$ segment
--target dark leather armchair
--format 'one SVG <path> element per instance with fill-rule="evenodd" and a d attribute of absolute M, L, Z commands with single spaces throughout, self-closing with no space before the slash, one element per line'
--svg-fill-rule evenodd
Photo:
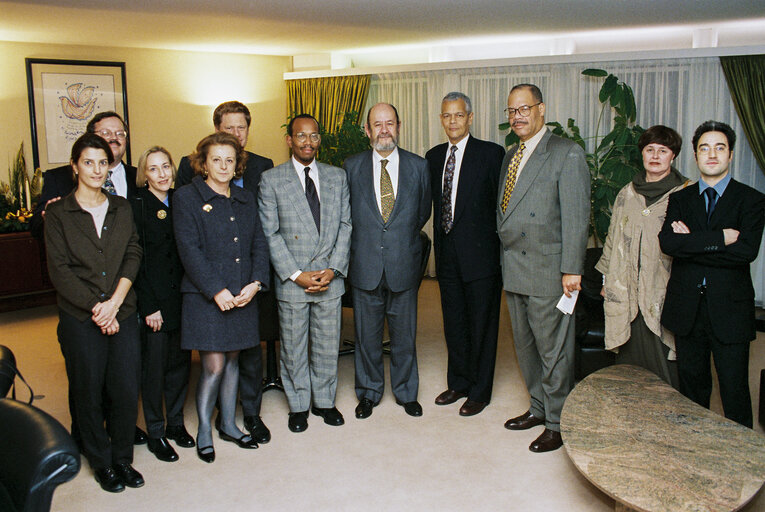
<path fill-rule="evenodd" d="M 575 379 L 579 381 L 591 373 L 600 369 L 614 364 L 616 354 L 605 349 L 604 338 L 605 324 L 603 304 L 604 300 L 599 293 L 602 287 L 602 274 L 595 269 L 595 265 L 602 255 L 602 248 L 590 248 L 586 250 L 584 275 L 582 279 L 582 289 L 579 294 L 575 311 Z"/>
<path fill-rule="evenodd" d="M 2 428 L 0 435 L 0 511 L 39 512 L 50 510 L 53 493 L 57 486 L 74 478 L 80 470 L 80 456 L 77 446 L 65 428 L 54 418 L 36 407 L 3 397 L 0 401 L 0 424 Z"/>

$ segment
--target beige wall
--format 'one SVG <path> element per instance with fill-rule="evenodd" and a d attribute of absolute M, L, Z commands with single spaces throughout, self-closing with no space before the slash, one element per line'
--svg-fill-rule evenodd
<path fill-rule="evenodd" d="M 0 42 L 0 181 L 8 182 L 7 166 L 23 140 L 28 168 L 31 175 L 33 165 L 25 67 L 25 57 L 112 61 L 125 62 L 133 164 L 135 165 L 142 151 L 154 144 L 165 145 L 178 163 L 181 156 L 190 153 L 201 138 L 213 131 L 212 110 L 222 101 L 237 99 L 247 104 L 253 115 L 248 149 L 273 159 L 277 164 L 287 159 L 288 155 L 281 126 L 286 120 L 286 87 L 283 80 L 283 73 L 290 70 L 290 57 L 285 57 L 122 48 Z"/>

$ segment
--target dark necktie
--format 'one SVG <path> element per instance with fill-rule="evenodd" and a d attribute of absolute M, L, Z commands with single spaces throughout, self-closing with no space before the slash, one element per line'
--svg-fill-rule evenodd
<path fill-rule="evenodd" d="M 112 180 L 112 175 L 113 171 L 110 169 L 108 172 L 106 180 L 103 187 L 108 193 L 113 195 L 117 195 L 117 192 Z"/>
<path fill-rule="evenodd" d="M 314 182 L 309 175 L 310 171 L 310 167 L 304 167 L 305 177 L 305 192 L 308 203 L 316 225 L 317 231 L 320 231 L 320 203 L 316 187 Z"/>
<path fill-rule="evenodd" d="M 456 163 L 455 153 L 458 148 L 453 145 L 450 149 L 450 154 L 447 160 L 444 175 L 441 203 L 441 226 L 444 232 L 448 234 L 453 226 L 453 218 L 452 195 L 454 175 Z"/>
<path fill-rule="evenodd" d="M 709 226 L 709 224 L 711 217 L 715 208 L 718 197 L 716 190 L 709 186 L 704 192 L 707 197 L 707 222 Z"/>

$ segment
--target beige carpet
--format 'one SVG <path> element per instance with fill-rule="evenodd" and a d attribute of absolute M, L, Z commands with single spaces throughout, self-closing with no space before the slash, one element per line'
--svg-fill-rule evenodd
<path fill-rule="evenodd" d="M 341 356 L 337 405 L 347 421 L 343 427 L 331 427 L 311 415 L 307 432 L 293 435 L 287 428 L 287 403 L 281 391 L 268 391 L 263 398 L 262 417 L 273 433 L 271 442 L 251 452 L 215 438 L 216 462 L 208 466 L 196 458 L 195 449 L 178 449 L 180 460 L 174 463 L 159 462 L 144 446 L 136 447 L 134 465 L 145 476 L 146 486 L 113 495 L 100 490 L 86 461 L 78 477 L 55 491 L 53 511 L 278 511 L 297 510 L 320 511 L 508 511 L 613 511 L 613 501 L 586 481 L 568 459 L 564 449 L 544 454 L 532 454 L 526 447 L 541 431 L 541 426 L 526 432 L 511 432 L 502 427 L 506 419 L 526 411 L 529 401 L 516 361 L 507 311 L 503 303 L 493 401 L 482 414 L 469 418 L 458 417 L 459 403 L 441 408 L 432 401 L 445 387 L 446 357 L 437 284 L 426 279 L 420 292 L 418 340 L 421 403 L 425 412 L 422 418 L 410 418 L 394 401 L 389 388 L 371 417 L 363 421 L 354 418 L 353 356 Z M 39 397 L 34 403 L 68 426 L 67 385 L 63 361 L 56 339 L 56 308 L 44 307 L 0 315 L 0 342 L 13 349 L 21 370 Z M 751 382 L 755 403 L 759 392 L 759 368 L 765 368 L 765 336 L 761 333 L 752 345 Z M 200 366 L 195 359 L 186 411 L 187 429 L 194 435 L 197 424 L 192 392 Z M 765 510 L 765 500 L 761 492 L 745 511 Z M 350 316 L 346 313 L 346 331 L 351 331 Z M 720 410 L 718 397 L 712 409 Z"/>

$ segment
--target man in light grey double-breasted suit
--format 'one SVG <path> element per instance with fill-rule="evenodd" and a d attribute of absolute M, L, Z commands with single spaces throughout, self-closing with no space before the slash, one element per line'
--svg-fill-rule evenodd
<path fill-rule="evenodd" d="M 384 374 L 382 348 L 383 325 L 387 317 L 391 342 L 391 381 L 394 397 L 410 416 L 420 416 L 423 410 L 417 401 L 418 379 L 415 344 L 417 317 L 417 295 L 420 279 L 422 251 L 419 233 L 430 215 L 430 184 L 426 160 L 396 146 L 400 124 L 395 107 L 379 103 L 370 109 L 365 128 L 374 149 L 350 157 L 345 163 L 349 183 L 353 224 L 349 281 L 352 286 L 353 303 L 357 342 L 355 354 L 356 394 L 360 401 L 355 413 L 358 418 L 367 418 L 383 396 Z"/>
<path fill-rule="evenodd" d="M 260 216 L 271 254 L 271 261 L 276 273 L 275 290 L 278 303 L 281 337 L 281 375 L 290 409 L 288 426 L 292 432 L 303 432 L 307 427 L 308 410 L 324 418 L 325 423 L 336 426 L 344 423 L 343 417 L 335 407 L 337 379 L 337 365 L 341 326 L 341 297 L 344 292 L 344 278 L 348 271 L 351 225 L 348 183 L 343 169 L 316 162 L 315 155 L 320 143 L 318 122 L 310 115 L 298 115 L 289 122 L 286 140 L 292 151 L 292 159 L 262 174 L 259 198 Z"/>
<path fill-rule="evenodd" d="M 502 272 L 518 361 L 530 395 L 530 406 L 527 412 L 506 422 L 505 427 L 512 430 L 521 430 L 544 424 L 546 429 L 528 448 L 535 453 L 558 449 L 562 444 L 560 433 L 560 412 L 573 383 L 574 321 L 571 315 L 562 313 L 556 306 L 561 295 L 580 289 L 588 231 L 590 204 L 590 177 L 582 149 L 572 141 L 553 135 L 546 129 L 544 119 L 545 106 L 538 87 L 528 84 L 520 84 L 511 89 L 506 110 L 512 129 L 520 137 L 520 143 L 510 148 L 503 162 L 499 188 L 497 219 L 498 232 L 502 246 Z"/>

